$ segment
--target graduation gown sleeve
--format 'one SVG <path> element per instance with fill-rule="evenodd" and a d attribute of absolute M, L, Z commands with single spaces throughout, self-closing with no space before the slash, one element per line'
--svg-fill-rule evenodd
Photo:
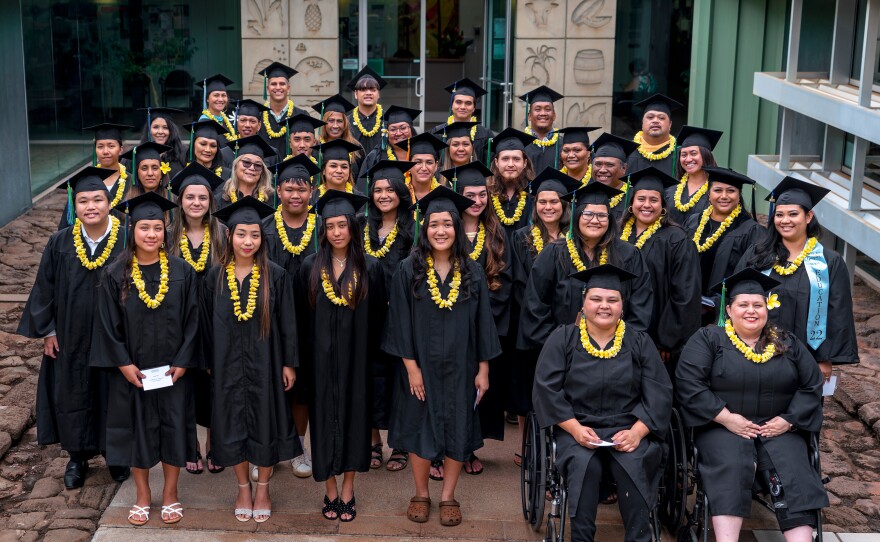
<path fill-rule="evenodd" d="M 389 303 L 387 321 L 394 324 L 386 326 L 382 347 L 384 351 L 391 355 L 404 359 L 416 359 L 417 355 L 414 342 L 413 323 L 412 319 L 414 315 L 411 303 L 410 282 L 412 278 L 408 260 L 406 270 L 402 261 L 392 279 L 388 295 Z"/>
<path fill-rule="evenodd" d="M 523 350 L 541 347 L 546 339 L 557 325 L 553 316 L 554 291 L 556 287 L 556 260 L 558 252 L 555 247 L 545 246 L 544 250 L 535 259 L 524 290 L 519 325 L 519 332 L 517 340 L 517 348 Z"/>
<path fill-rule="evenodd" d="M 614 240 L 615 248 L 624 255 L 624 268 L 637 276 L 625 284 L 624 289 L 625 312 L 624 317 L 627 324 L 639 331 L 647 331 L 651 323 L 654 301 L 654 295 L 650 272 L 640 251 L 633 246 L 619 240 Z"/>
<path fill-rule="evenodd" d="M 680 351 L 688 339 L 700 327 L 701 301 L 699 263 L 695 245 L 678 226 L 666 226 L 661 232 L 665 230 L 663 242 L 643 253 L 651 273 L 654 298 L 654 313 L 652 317 L 651 335 L 660 350 L 676 353 Z M 665 248 L 665 253 L 654 253 L 660 247 Z"/>
<path fill-rule="evenodd" d="M 680 411 L 687 426 L 694 427 L 701 426 L 711 423 L 714 419 L 725 407 L 726 403 L 717 396 L 710 388 L 710 375 L 715 357 L 716 348 L 711 339 L 708 328 L 701 328 L 688 341 L 682 351 L 676 370 L 676 392 L 678 404 L 688 406 Z"/>
<path fill-rule="evenodd" d="M 568 401 L 563 390 L 567 373 L 571 360 L 571 356 L 569 344 L 575 335 L 573 326 L 560 326 L 551 333 L 543 347 L 539 356 L 536 368 L 532 399 L 536 416 L 540 426 L 544 428 L 553 426 L 576 417 L 573 407 Z"/>

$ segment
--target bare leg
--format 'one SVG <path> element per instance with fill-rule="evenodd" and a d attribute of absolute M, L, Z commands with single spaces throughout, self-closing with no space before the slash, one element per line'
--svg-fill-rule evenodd
<path fill-rule="evenodd" d="M 294 404 L 292 407 L 292 413 L 298 436 L 305 436 L 308 429 L 309 416 L 308 405 L 302 404 Z"/>
<path fill-rule="evenodd" d="M 249 464 L 245 461 L 234 466 L 233 469 L 238 487 L 234 508 L 239 509 L 253 509 L 253 498 L 250 485 L 249 474 Z M 244 516 L 239 516 L 243 518 Z"/>
<path fill-rule="evenodd" d="M 428 486 L 430 465 L 431 461 L 420 457 L 410 452 L 410 462 L 412 466 L 413 477 L 416 491 L 416 496 L 429 498 L 429 490 Z"/>
<path fill-rule="evenodd" d="M 258 481 L 254 495 L 254 510 L 271 510 L 271 502 L 269 494 L 269 488 L 268 484 L 272 471 L 272 467 L 258 467 Z M 254 520 L 262 519 L 266 516 L 259 516 L 255 515 Z"/>
<path fill-rule="evenodd" d="M 800 526 L 783 532 L 786 542 L 812 542 L 813 529 L 809 526 Z"/>
<path fill-rule="evenodd" d="M 340 496 L 341 502 L 349 503 L 354 497 L 354 489 L 355 471 L 348 471 L 343 473 L 343 479 L 342 490 Z M 341 515 L 340 519 L 348 520 L 351 519 L 351 514 L 345 513 Z"/>
<path fill-rule="evenodd" d="M 132 467 L 131 470 L 131 475 L 135 482 L 136 486 L 136 505 L 142 507 L 149 507 L 151 503 L 151 492 L 149 484 L 149 471 L 150 470 Z"/>
<path fill-rule="evenodd" d="M 444 461 L 444 477 L 441 495 L 441 501 L 445 501 L 454 500 L 455 496 L 455 491 L 460 475 L 462 467 L 462 462 L 456 461 L 447 457 Z"/>
<path fill-rule="evenodd" d="M 339 496 L 337 482 L 335 477 L 331 477 L 325 481 L 325 494 L 331 503 Z M 327 517 L 335 519 L 337 516 L 336 510 L 327 512 Z"/>
<path fill-rule="evenodd" d="M 178 481 L 180 472 L 180 468 L 166 463 L 162 463 L 162 466 L 164 478 L 163 499 L 163 506 L 179 502 L 178 493 Z"/>
<path fill-rule="evenodd" d="M 743 520 L 743 518 L 735 516 L 712 516 L 712 522 L 715 533 L 715 538 L 716 542 L 738 542 Z"/>

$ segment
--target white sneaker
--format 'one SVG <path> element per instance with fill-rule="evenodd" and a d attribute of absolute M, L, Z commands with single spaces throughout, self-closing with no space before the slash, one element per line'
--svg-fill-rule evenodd
<path fill-rule="evenodd" d="M 307 478 L 312 476 L 312 470 L 311 459 L 305 454 L 303 454 L 291 460 L 291 465 L 294 475 L 300 478 Z"/>
<path fill-rule="evenodd" d="M 252 469 L 250 474 L 252 482 L 257 482 L 259 479 L 259 474 L 258 467 L 256 466 L 252 466 Z M 274 467 L 270 472 L 269 476 L 271 480 L 271 478 L 274 473 Z"/>

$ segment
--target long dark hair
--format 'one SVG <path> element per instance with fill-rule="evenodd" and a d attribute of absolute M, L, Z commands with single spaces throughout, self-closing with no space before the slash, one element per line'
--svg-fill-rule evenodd
<path fill-rule="evenodd" d="M 537 195 L 534 199 L 531 213 L 532 217 L 532 224 L 538 228 L 542 239 L 545 245 L 556 240 L 549 238 L 549 233 L 543 221 L 539 215 L 537 209 Z M 571 207 L 568 202 L 561 200 L 563 208 L 563 213 L 559 225 L 560 233 L 564 235 L 567 231 L 571 220 Z M 531 234 L 526 236 L 529 249 L 533 255 L 537 255 L 537 249 L 534 245 L 534 241 Z"/>
<path fill-rule="evenodd" d="M 342 292 L 352 291 L 350 305 L 353 310 L 358 303 L 366 299 L 368 291 L 368 279 L 366 269 L 366 260 L 364 252 L 362 237 L 358 234 L 359 229 L 354 215 L 343 215 L 346 219 L 350 234 L 350 240 L 347 250 L 347 264 L 338 280 L 334 277 L 332 262 L 332 248 L 327 238 L 326 228 L 321 228 L 319 244 L 309 282 L 309 300 L 312 307 L 316 306 L 318 291 L 322 289 L 322 270 L 326 270 L 330 281 L 339 296 Z"/>
<path fill-rule="evenodd" d="M 472 278 L 468 264 L 470 249 L 466 236 L 461 218 L 456 212 L 451 212 L 455 237 L 451 252 L 452 261 L 459 264 L 461 279 L 460 293 L 459 300 L 465 300 L 469 298 Z M 425 215 L 424 220 L 424 227 L 412 252 L 413 260 L 413 280 L 411 286 L 414 298 L 420 299 L 417 286 L 427 281 L 427 257 L 432 254 L 432 250 L 427 233 L 430 215 Z"/>
<path fill-rule="evenodd" d="M 504 257 L 507 241 L 506 233 L 498 218 L 493 206 L 490 195 L 486 206 L 478 217 L 478 222 L 484 226 L 486 234 L 483 250 L 486 255 L 485 273 L 489 290 L 495 291 L 501 287 L 500 276 L 506 264 Z"/>
<path fill-rule="evenodd" d="M 399 199 L 399 204 L 396 210 L 397 214 L 398 236 L 396 242 L 400 243 L 411 244 L 413 228 L 413 214 L 408 209 L 413 204 L 411 194 L 408 188 L 402 181 L 389 179 L 378 179 L 387 181 Z M 376 181 L 372 181 L 368 191 L 368 212 L 369 238 L 372 246 L 379 246 L 379 229 L 382 224 L 382 213 L 375 204 L 372 191 L 373 185 Z"/>
<path fill-rule="evenodd" d="M 217 207 L 212 191 L 208 188 L 209 195 L 208 212 L 202 217 L 201 226 L 208 226 L 211 240 L 211 247 L 209 259 L 211 265 L 219 262 L 220 256 L 226 249 L 226 241 L 223 228 L 217 219 L 212 216 Z M 170 234 L 168 249 L 170 254 L 180 257 L 180 241 L 185 232 L 187 224 L 183 209 L 179 208 L 172 215 Z M 175 196 L 178 203 L 183 199 L 183 193 Z M 185 192 L 191 185 L 182 190 Z"/>
<path fill-rule="evenodd" d="M 122 277 L 120 293 L 120 303 L 124 304 L 130 292 L 132 282 L 131 277 L 132 265 L 136 247 L 135 243 L 134 234 L 136 223 L 132 223 L 130 226 L 126 226 L 124 222 L 121 224 L 120 231 L 128 227 L 127 236 L 127 242 L 122 252 L 116 257 L 121 261 L 122 269 Z M 163 241 L 160 245 L 159 251 L 168 254 L 167 249 L 167 230 L 163 229 Z"/>
<path fill-rule="evenodd" d="M 254 261 L 257 265 L 261 278 L 258 290 L 258 303 L 260 314 L 260 339 L 267 338 L 271 330 L 270 300 L 271 292 L 271 278 L 269 272 L 268 245 L 262 228 L 260 228 L 261 240 L 260 246 L 254 255 Z M 227 280 L 225 267 L 234 260 L 234 251 L 232 239 L 238 224 L 228 230 L 229 240 L 225 244 L 225 248 L 219 261 L 216 292 L 221 292 Z M 239 292 L 242 304 L 246 303 L 248 292 Z"/>
<path fill-rule="evenodd" d="M 153 117 L 151 120 L 158 118 L 163 118 L 168 126 L 169 132 L 169 137 L 166 144 L 172 148 L 161 156 L 167 162 L 175 162 L 182 166 L 186 166 L 186 150 L 180 136 L 180 131 L 176 123 L 167 117 L 163 116 L 161 117 Z M 139 144 L 145 143 L 151 141 L 150 124 L 145 122 L 145 127 L 142 133 Z"/>
<path fill-rule="evenodd" d="M 703 167 L 717 167 L 717 163 L 711 151 L 705 147 L 699 146 L 698 149 L 703 163 Z M 676 174 L 678 179 L 682 178 L 686 172 L 681 165 L 680 159 L 676 164 Z"/>
<path fill-rule="evenodd" d="M 758 269 L 766 269 L 775 264 L 787 262 L 790 255 L 790 253 L 784 244 L 781 236 L 775 226 L 774 218 L 771 214 L 768 218 L 767 233 L 760 242 L 756 244 L 754 252 L 748 262 L 748 266 Z M 806 230 L 807 238 L 814 237 L 818 237 L 822 234 L 822 229 L 817 217 L 814 215 L 812 219 L 807 225 Z M 809 212 L 801 206 L 800 206 L 804 213 Z"/>
<path fill-rule="evenodd" d="M 138 167 L 134 167 L 136 163 L 131 163 L 132 167 L 130 187 L 127 197 L 132 198 L 143 195 L 146 191 L 138 175 Z M 167 174 L 162 174 L 160 177 L 159 182 L 154 192 L 155 192 L 164 197 L 168 197 L 168 193 L 167 188 L 170 181 Z M 142 162 L 138 160 L 137 165 L 139 166 Z"/>
<path fill-rule="evenodd" d="M 594 249 L 594 259 L 598 260 L 599 256 L 603 250 L 607 250 L 607 263 L 621 267 L 623 263 L 621 256 L 616 252 L 614 241 L 620 238 L 620 228 L 618 224 L 614 219 L 609 204 L 604 204 L 609 215 L 608 222 L 608 227 L 606 231 L 602 236 Z M 583 251 L 583 241 L 580 234 L 579 225 L 580 213 L 576 213 L 572 218 L 572 238 L 579 253 Z M 564 261 L 568 261 L 570 257 L 567 251 L 562 251 L 559 256 Z M 566 242 L 561 239 L 556 242 Z M 576 209 L 582 205 L 576 205 Z"/>

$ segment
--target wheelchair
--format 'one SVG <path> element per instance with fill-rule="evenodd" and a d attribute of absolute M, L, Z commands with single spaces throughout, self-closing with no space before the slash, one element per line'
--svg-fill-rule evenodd
<path fill-rule="evenodd" d="M 545 532 L 544 542 L 564 542 L 566 524 L 568 497 L 566 483 L 556 464 L 556 444 L 552 428 L 540 428 L 534 411 L 527 416 L 521 451 L 521 495 L 523 516 L 534 532 Z M 654 542 L 661 542 L 661 528 L 659 505 L 651 513 Z"/>

